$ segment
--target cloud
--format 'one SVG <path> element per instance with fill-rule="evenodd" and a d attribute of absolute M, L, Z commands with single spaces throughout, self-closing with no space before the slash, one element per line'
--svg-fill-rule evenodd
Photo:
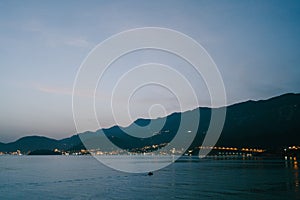
<path fill-rule="evenodd" d="M 73 88 L 69 87 L 63 87 L 44 85 L 38 84 L 34 84 L 34 89 L 40 92 L 51 94 L 62 95 L 67 95 L 72 96 L 73 94 Z M 76 89 L 78 90 L 74 92 L 74 95 L 82 97 L 94 98 L 94 90 L 92 89 L 83 89 L 80 90 Z M 108 94 L 103 94 L 102 92 L 101 98 L 109 98 Z M 96 97 L 99 97 L 98 93 L 97 95 L 96 93 Z"/>
<path fill-rule="evenodd" d="M 64 43 L 67 45 L 71 46 L 80 47 L 86 47 L 90 46 L 90 42 L 87 42 L 89 41 L 83 38 L 77 37 L 79 38 L 73 37 L 75 38 L 66 38 Z"/>
<path fill-rule="evenodd" d="M 43 33 L 45 32 L 42 30 L 46 29 L 43 27 L 43 25 L 40 21 L 35 19 L 30 19 L 32 20 L 29 20 L 25 22 L 21 25 L 22 30 L 29 32 L 38 33 L 44 34 Z"/>
<path fill-rule="evenodd" d="M 35 89 L 37 89 L 39 91 L 46 93 L 56 94 L 65 95 L 72 95 L 72 89 L 68 88 L 61 87 L 45 86 L 39 85 L 35 85 Z"/>
<path fill-rule="evenodd" d="M 93 44 L 91 44 L 86 37 L 72 33 L 72 34 L 68 33 L 68 29 L 64 31 L 62 28 L 54 27 L 50 27 L 49 25 L 45 25 L 42 21 L 35 19 L 31 19 L 31 20 L 24 22 L 21 27 L 22 31 L 29 32 L 31 33 L 40 35 L 43 39 L 46 45 L 52 47 L 57 47 L 63 45 L 74 47 L 88 47 Z"/>

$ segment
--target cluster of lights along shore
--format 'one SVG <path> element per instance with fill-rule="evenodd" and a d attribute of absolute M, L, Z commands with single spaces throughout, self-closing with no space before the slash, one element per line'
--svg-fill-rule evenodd
<path fill-rule="evenodd" d="M 214 146 L 216 147 L 204 146 L 200 146 L 193 149 L 190 149 L 184 152 L 184 149 L 177 149 L 173 148 L 167 152 L 159 151 L 159 155 L 197 155 L 193 153 L 203 149 L 208 149 L 212 152 L 207 156 L 246 156 L 259 155 L 267 151 L 266 149 L 254 148 L 249 148 L 245 147 L 241 148 L 233 147 L 222 147 Z M 53 152 L 57 153 L 61 155 L 85 155 L 89 154 L 98 155 L 136 155 L 140 154 L 147 155 L 157 155 L 155 151 L 151 151 L 151 150 L 160 148 L 168 144 L 161 144 L 157 145 L 146 146 L 142 148 L 132 150 L 128 150 L 110 151 L 111 152 L 105 151 L 101 151 L 101 149 L 92 149 L 90 150 L 82 149 L 75 151 L 66 151 L 58 149 L 53 149 Z M 286 159 L 290 158 L 294 159 L 295 155 L 290 152 L 296 152 L 300 151 L 300 146 L 290 146 L 285 148 L 281 149 L 285 158 Z M 0 155 L 26 155 L 31 152 L 22 152 L 19 150 L 17 150 L 13 152 L 0 152 Z"/>

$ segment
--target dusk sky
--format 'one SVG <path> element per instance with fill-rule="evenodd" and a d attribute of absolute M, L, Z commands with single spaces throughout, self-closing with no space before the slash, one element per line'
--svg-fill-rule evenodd
<path fill-rule="evenodd" d="M 81 64 L 90 51 L 98 44 L 109 37 L 122 31 L 134 28 L 149 27 L 162 27 L 177 30 L 193 38 L 205 48 L 218 67 L 224 82 L 227 98 L 227 105 L 248 100 L 266 99 L 278 95 L 291 92 L 300 93 L 300 1 L 173 1 L 124 1 L 0 1 L 0 89 L 1 95 L 0 112 L 0 142 L 10 142 L 27 135 L 40 135 L 58 139 L 70 136 L 76 133 L 72 112 L 72 89 L 76 74 Z M 144 51 L 128 57 L 121 65 L 133 65 L 149 62 L 154 58 L 161 62 L 167 62 L 171 65 L 184 65 L 179 59 L 163 53 Z M 149 91 L 141 91 L 134 118 L 139 117 L 145 117 L 143 107 L 148 109 L 149 99 L 157 89 L 149 88 Z M 197 106 L 209 106 L 209 98 L 203 86 L 197 77 L 191 76 L 190 80 L 200 100 Z M 117 67 L 111 69 L 112 74 L 121 74 L 122 70 Z M 189 70 L 185 70 L 186 76 L 193 73 Z M 113 122 L 107 122 L 107 127 L 111 126 Z M 174 111 L 171 106 L 167 113 Z M 152 103 L 159 99 L 153 99 Z M 137 63 L 135 57 L 139 58 Z"/>

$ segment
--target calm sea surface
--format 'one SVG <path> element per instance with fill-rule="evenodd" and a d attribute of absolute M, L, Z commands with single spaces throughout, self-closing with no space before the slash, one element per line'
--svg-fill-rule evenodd
<path fill-rule="evenodd" d="M 198 161 L 189 158 L 184 161 L 175 163 L 163 169 L 154 172 L 154 176 L 148 176 L 145 174 L 133 174 L 115 171 L 103 165 L 90 156 L 0 156 L 0 199 L 226 199 L 230 200 L 237 199 L 276 199 L 280 200 L 287 199 L 300 199 L 299 171 L 297 162 L 292 160 L 202 160 Z"/>

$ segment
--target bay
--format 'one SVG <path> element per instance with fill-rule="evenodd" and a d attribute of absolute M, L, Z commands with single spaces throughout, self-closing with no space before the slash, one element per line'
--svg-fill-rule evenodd
<path fill-rule="evenodd" d="M 287 199 L 300 199 L 299 170 L 297 161 L 291 160 L 251 159 L 250 160 L 234 159 L 204 159 L 200 160 L 188 157 L 172 164 L 165 168 L 154 172 L 153 176 L 149 176 L 145 173 L 127 173 L 114 170 L 109 168 L 101 163 L 91 156 L 0 156 L 0 199 L 119 199 L 229 199 L 276 199 L 280 200 Z"/>

